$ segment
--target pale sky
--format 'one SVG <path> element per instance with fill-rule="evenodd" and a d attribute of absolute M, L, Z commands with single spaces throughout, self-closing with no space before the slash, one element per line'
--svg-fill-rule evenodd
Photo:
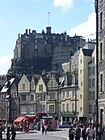
<path fill-rule="evenodd" d="M 11 62 L 11 58 L 12 60 L 16 41 L 18 36 L 18 33 L 22 34 L 26 31 L 24 30 L 27 29 L 35 30 L 38 32 L 42 32 L 43 28 L 45 30 L 47 26 L 51 26 L 52 28 L 52 33 L 61 33 L 66 31 L 70 36 L 79 35 L 83 36 L 85 38 L 95 38 L 95 22 L 96 24 L 95 18 L 94 1 L 92 0 L 0 0 L 0 75 L 2 74 L 6 74 L 8 69 L 10 68 Z"/>

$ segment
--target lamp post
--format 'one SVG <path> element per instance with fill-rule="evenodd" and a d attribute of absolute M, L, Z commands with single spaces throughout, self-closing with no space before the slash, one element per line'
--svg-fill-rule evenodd
<path fill-rule="evenodd" d="M 98 94 L 99 88 L 98 90 L 99 86 L 98 88 L 99 84 L 98 86 L 99 82 L 98 77 L 98 0 L 95 0 L 95 5 L 96 19 L 96 140 L 98 140 L 97 136 L 98 128 L 99 123 L 98 125 L 99 122 L 98 121 Z"/>
<path fill-rule="evenodd" d="M 41 110 L 41 106 L 40 101 L 41 99 L 39 95 L 37 95 L 37 112 L 40 112 Z"/>
<path fill-rule="evenodd" d="M 8 122 L 12 121 L 11 120 L 10 114 L 11 116 L 10 111 L 10 95 L 6 95 L 6 124 L 7 126 Z"/>
<path fill-rule="evenodd" d="M 77 100 L 76 93 L 77 95 L 76 90 L 75 88 L 75 118 L 77 114 L 77 102 L 76 104 Z"/>
<path fill-rule="evenodd" d="M 8 115 L 9 117 L 8 112 L 8 100 L 6 95 L 6 128 L 8 124 Z"/>

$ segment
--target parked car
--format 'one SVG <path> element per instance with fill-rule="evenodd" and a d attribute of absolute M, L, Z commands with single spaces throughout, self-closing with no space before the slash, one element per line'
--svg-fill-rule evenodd
<path fill-rule="evenodd" d="M 70 128 L 70 125 L 67 123 L 61 122 L 63 123 L 59 123 L 59 128 Z"/>

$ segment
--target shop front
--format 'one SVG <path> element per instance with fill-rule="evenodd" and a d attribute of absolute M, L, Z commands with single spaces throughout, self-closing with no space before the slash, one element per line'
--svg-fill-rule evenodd
<path fill-rule="evenodd" d="M 61 119 L 61 123 L 62 122 L 69 123 L 67 122 L 73 123 L 75 115 L 74 113 L 70 112 L 65 112 L 60 114 Z"/>
<path fill-rule="evenodd" d="M 26 117 L 20 116 L 14 120 L 14 124 L 17 131 L 23 131 L 24 130 L 25 132 L 25 128 L 26 120 L 28 119 L 24 118 Z"/>
<path fill-rule="evenodd" d="M 36 115 L 28 115 L 24 116 L 20 116 L 16 119 L 14 120 L 15 128 L 16 126 L 17 130 L 27 132 L 29 131 L 29 126 L 33 126 L 31 125 L 34 124 L 34 121 L 36 117 Z"/>

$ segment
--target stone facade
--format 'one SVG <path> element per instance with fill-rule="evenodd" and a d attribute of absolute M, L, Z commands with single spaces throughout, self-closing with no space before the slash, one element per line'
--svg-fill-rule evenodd
<path fill-rule="evenodd" d="M 36 112 L 42 112 L 47 113 L 47 103 L 46 105 L 47 101 L 47 81 L 46 77 L 41 75 L 36 85 L 36 89 L 35 93 L 36 99 Z"/>
<path fill-rule="evenodd" d="M 0 93 L 0 103 L 1 101 L 0 108 L 0 120 L 11 121 L 18 117 L 19 115 L 19 101 L 18 96 L 17 83 L 18 79 L 13 78 L 11 79 L 6 81 L 4 84 Z"/>
<path fill-rule="evenodd" d="M 98 71 L 99 76 L 98 74 L 99 80 L 99 85 L 98 94 L 99 98 L 98 102 L 99 108 L 98 107 L 99 111 L 98 109 L 99 117 L 98 116 L 99 120 L 99 123 L 102 128 L 105 128 L 105 0 L 99 0 L 98 3 L 98 67 L 99 73 Z"/>
<path fill-rule="evenodd" d="M 60 102 L 59 97 L 60 96 L 59 89 L 59 79 L 58 81 L 59 77 L 58 73 L 52 72 L 50 74 L 49 81 L 47 85 L 48 85 L 48 90 L 47 105 L 47 111 L 50 115 L 54 115 L 60 112 L 60 110 L 59 105 L 60 107 L 59 102 Z"/>
<path fill-rule="evenodd" d="M 96 116 L 96 101 L 95 103 L 96 99 L 96 79 L 95 81 L 96 77 L 96 50 L 95 48 L 92 54 L 92 59 L 88 64 L 88 79 L 89 83 L 88 88 L 89 91 L 88 92 L 89 106 L 89 116 L 88 116 L 91 123 L 93 121 L 94 123 Z"/>
<path fill-rule="evenodd" d="M 34 115 L 36 111 L 35 100 L 35 92 L 34 87 L 30 84 L 33 84 L 32 80 L 31 82 L 31 77 L 24 75 L 23 75 L 20 80 L 18 84 L 18 89 L 19 103 L 19 107 L 20 111 L 19 109 L 19 114 L 23 116 L 28 115 Z M 35 82 L 34 85 L 35 87 Z"/>
<path fill-rule="evenodd" d="M 79 62 L 78 65 L 78 83 L 79 91 L 78 89 L 79 95 L 79 99 L 78 97 L 79 101 L 79 106 L 78 104 L 79 110 L 79 117 L 87 117 L 88 120 L 89 114 L 89 84 L 91 84 L 88 80 L 88 63 L 91 62 L 92 58 L 92 56 L 93 50 L 81 48 L 80 50 L 78 62 Z"/>
<path fill-rule="evenodd" d="M 17 99 L 19 108 L 17 109 L 19 110 L 18 115 L 26 116 L 27 115 L 33 115 L 37 113 L 38 112 L 44 112 L 51 115 L 58 116 L 60 117 L 62 121 L 73 121 L 74 117 L 87 117 L 89 120 L 89 105 L 94 105 L 95 100 L 91 102 L 89 100 L 89 91 L 91 91 L 94 89 L 89 89 L 89 80 L 94 77 L 89 77 L 89 67 L 93 67 L 95 65 L 92 61 L 95 54 L 92 49 L 84 48 L 80 48 L 80 50 L 79 50 L 71 56 L 71 49 L 70 52 L 70 56 L 68 61 L 67 62 L 67 68 L 64 72 L 54 71 L 47 72 L 44 70 L 38 75 L 34 74 L 33 67 L 31 67 L 31 62 L 30 64 L 31 72 L 33 73 L 28 74 L 27 75 L 23 69 L 22 71 L 26 74 L 22 74 L 18 81 L 17 86 L 14 86 L 15 88 L 17 87 L 17 92 L 11 88 L 11 99 Z M 64 51 L 63 45 L 61 42 L 60 51 L 58 45 L 54 50 L 54 51 L 56 55 L 51 59 L 56 63 L 57 63 L 61 64 L 60 60 L 61 60 L 63 64 L 63 60 L 61 58 L 61 54 L 65 59 L 65 63 L 66 61 L 67 56 L 63 56 L 66 52 L 68 49 Z M 13 67 L 18 64 L 23 57 L 24 51 L 20 50 L 22 49 L 21 44 L 18 48 L 16 44 L 16 50 L 14 59 L 12 64 Z M 28 34 L 33 35 L 31 34 L 37 35 L 36 39 L 40 38 L 40 44 L 42 38 L 41 34 L 37 33 L 35 31 L 31 33 Z M 24 60 L 26 60 L 23 65 L 27 65 L 26 66 L 27 69 L 24 70 L 28 70 L 27 60 L 31 58 L 31 56 L 26 56 Z M 47 39 L 47 35 L 51 35 L 50 29 L 46 34 L 42 32 L 45 36 Z M 23 36 L 27 39 L 30 39 L 27 37 L 24 35 L 28 36 L 27 30 L 26 32 Z M 15 72 L 20 68 L 16 66 Z M 46 65 L 48 68 L 49 64 L 49 62 L 48 64 L 46 60 Z M 14 93 L 16 93 L 16 98 L 14 98 Z M 2 99 L 2 94 L 0 94 L 0 99 Z M 44 54 L 45 53 L 43 49 L 41 50 Z M 48 56 L 52 55 L 51 51 Z M 47 43 L 51 43 L 49 39 Z M 63 36 L 67 35 L 64 32 Z M 53 35 L 58 36 L 52 33 L 52 37 Z M 21 37 L 19 37 L 19 38 L 21 42 Z M 57 39 L 55 38 L 55 41 L 59 40 Z M 37 44 L 37 41 L 33 42 Z M 40 64 L 38 63 L 37 68 Z M 71 38 L 71 40 L 74 39 L 75 38 Z M 14 78 L 16 78 L 20 75 L 16 75 L 18 76 Z M 5 101 L 5 96 L 4 98 L 4 103 Z M 57 37 L 62 37 L 62 35 L 60 36 Z M 51 64 L 55 65 L 54 63 Z M 42 67 L 43 69 L 43 64 Z"/>

